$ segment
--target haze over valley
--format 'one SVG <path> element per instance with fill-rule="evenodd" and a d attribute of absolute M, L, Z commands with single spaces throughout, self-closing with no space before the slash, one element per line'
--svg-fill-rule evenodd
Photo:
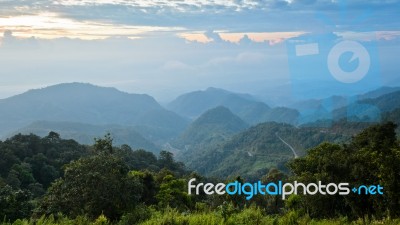
<path fill-rule="evenodd" d="M 85 83 L 65 83 L 33 90 L 0 100 L 0 115 L 1 135 L 4 139 L 19 133 L 26 134 L 33 133 L 44 137 L 51 131 L 59 133 L 63 138 L 74 139 L 83 144 L 93 144 L 94 138 L 98 138 L 110 133 L 117 145 L 127 144 L 134 149 L 144 149 L 157 153 L 164 149 L 173 152 L 178 159 L 185 161 L 188 167 L 202 173 L 218 176 L 231 176 L 238 173 L 248 176 L 260 174 L 272 167 L 278 167 L 284 171 L 284 163 L 297 155 L 301 156 L 305 154 L 305 150 L 326 141 L 341 142 L 348 140 L 359 131 L 372 124 L 392 118 L 398 121 L 397 115 L 400 107 L 400 88 L 385 87 L 355 96 L 357 100 L 347 103 L 348 97 L 335 96 L 325 99 L 310 99 L 288 104 L 287 107 L 272 107 L 252 95 L 232 92 L 212 87 L 183 94 L 164 106 L 160 104 L 150 95 L 127 93 L 114 88 L 97 86 Z M 239 158 L 242 166 L 235 165 Z M 326 109 L 326 101 L 331 103 Z"/>

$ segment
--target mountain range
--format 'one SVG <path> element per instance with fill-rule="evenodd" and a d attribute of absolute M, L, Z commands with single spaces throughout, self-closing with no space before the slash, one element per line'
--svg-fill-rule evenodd
<path fill-rule="evenodd" d="M 163 108 L 155 99 L 148 95 L 140 94 L 131 94 L 120 91 L 114 88 L 108 88 L 95 86 L 90 84 L 74 83 L 56 85 L 40 89 L 33 90 L 5 99 L 0 100 L 0 136 L 4 136 L 14 131 L 37 121 L 68 122 L 82 123 L 96 125 L 104 125 L 141 126 L 158 129 L 166 129 L 171 136 L 178 134 L 188 125 L 189 120 Z"/>
<path fill-rule="evenodd" d="M 307 149 L 325 141 L 338 142 L 345 142 L 367 126 L 380 121 L 393 121 L 400 124 L 400 88 L 386 87 L 353 97 L 335 96 L 324 99 L 311 99 L 282 107 L 271 107 L 251 95 L 237 93 L 215 88 L 192 92 L 181 95 L 164 107 L 149 95 L 125 93 L 116 89 L 80 83 L 67 83 L 29 91 L 12 97 L 0 100 L 0 135 L 3 139 L 17 133 L 33 133 L 44 136 L 53 131 L 59 133 L 61 137 L 74 139 L 83 144 L 92 144 L 94 139 L 111 132 L 115 145 L 129 144 L 133 149 L 144 149 L 156 152 L 163 150 L 171 151 L 190 168 L 204 174 L 214 176 L 234 176 L 240 174 L 251 177 L 263 173 L 273 166 L 285 170 L 285 162 L 292 158 L 303 155 Z"/>
<path fill-rule="evenodd" d="M 186 117 L 192 118 L 196 118 L 208 110 L 219 106 L 223 106 L 227 108 L 246 122 L 253 125 L 258 123 L 271 121 L 288 123 L 293 124 L 297 121 L 299 114 L 296 110 L 284 107 L 272 108 L 266 104 L 249 95 L 235 93 L 220 89 L 214 88 L 209 88 L 203 91 L 196 91 L 181 95 L 167 105 L 168 109 Z"/>

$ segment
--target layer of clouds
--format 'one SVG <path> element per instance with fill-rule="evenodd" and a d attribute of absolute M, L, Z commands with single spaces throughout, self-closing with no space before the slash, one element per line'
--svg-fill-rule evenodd
<path fill-rule="evenodd" d="M 53 13 L 63 18 L 81 21 L 94 21 L 101 23 L 119 24 L 137 26 L 184 27 L 189 30 L 229 30 L 233 32 L 289 31 L 312 30 L 316 27 L 325 26 L 330 24 L 353 30 L 360 27 L 360 23 L 371 29 L 378 30 L 393 30 L 399 27 L 400 19 L 398 12 L 400 5 L 400 0 L 369 1 L 355 0 L 350 1 L 340 0 L 336 1 L 328 0 L 237 0 L 215 0 L 211 1 L 195 0 L 143 0 L 135 1 L 113 0 L 34 0 L 20 1 L 2 0 L 0 4 L 0 17 L 20 15 L 34 15 L 46 13 Z"/>
<path fill-rule="evenodd" d="M 0 51 L 0 63 L 2 78 L 2 84 L 7 84 L 7 88 L 1 89 L 0 98 L 20 93 L 22 89 L 35 88 L 63 82 L 88 82 L 105 86 L 115 86 L 122 90 L 135 93 L 148 93 L 163 101 L 170 100 L 177 95 L 187 91 L 202 89 L 212 86 L 246 92 L 253 92 L 255 83 L 262 89 L 267 85 L 277 84 L 275 80 L 288 80 L 285 56 L 285 45 L 282 43 L 278 45 L 271 46 L 267 43 L 250 42 L 234 43 L 223 41 L 205 44 L 197 42 L 188 42 L 174 35 L 165 34 L 150 38 L 144 38 L 133 40 L 126 38 L 110 38 L 102 40 L 87 40 L 60 38 L 47 40 L 34 38 L 24 39 L 14 37 L 11 32 L 6 32 Z"/>
<path fill-rule="evenodd" d="M 400 0 L 369 1 L 355 0 L 350 1 L 314 0 L 217 0 L 210 1 L 194 0 L 140 0 L 136 1 L 114 0 L 30 0 L 22 1 L 0 0 L 0 32 L 4 32 L 4 36 L 0 39 L 0 65 L 3 85 L 0 91 L 0 98 L 19 93 L 27 89 L 64 82 L 88 82 L 106 86 L 115 86 L 125 91 L 137 93 L 150 93 L 164 102 L 183 92 L 206 88 L 212 86 L 269 97 L 273 94 L 290 95 L 290 78 L 285 40 L 325 32 L 334 33 L 336 38 L 341 38 L 362 41 L 376 41 L 380 44 L 381 64 L 385 84 L 399 84 L 399 71 L 396 60 L 399 50 Z"/>
<path fill-rule="evenodd" d="M 132 40 L 125 37 L 96 40 L 85 40 L 64 38 L 54 39 L 20 38 L 13 36 L 12 32 L 6 31 L 2 39 L 3 43 L 0 49 L 0 66 L 3 86 L 0 90 L 0 98 L 20 93 L 28 89 L 65 82 L 87 82 L 105 86 L 113 86 L 125 91 L 133 93 L 147 93 L 152 95 L 163 102 L 168 101 L 180 94 L 189 91 L 204 89 L 211 86 L 263 96 L 267 99 L 275 98 L 280 99 L 284 96 L 291 96 L 290 87 L 291 79 L 290 75 L 287 48 L 285 42 L 281 42 L 271 45 L 267 42 L 255 42 L 245 35 L 239 42 L 235 43 L 223 40 L 216 32 L 204 32 L 212 41 L 208 43 L 186 40 L 170 33 L 164 33 L 157 36 Z M 382 38 L 376 40 L 380 43 L 381 68 L 385 85 L 400 85 L 398 78 L 399 70 L 397 65 L 396 56 L 400 49 L 400 34 L 396 32 L 381 33 Z M 361 41 L 369 41 L 370 33 L 363 34 L 353 33 L 339 33 L 331 37 L 339 40 L 343 38 Z M 314 34 L 305 34 L 297 38 L 306 38 Z"/>

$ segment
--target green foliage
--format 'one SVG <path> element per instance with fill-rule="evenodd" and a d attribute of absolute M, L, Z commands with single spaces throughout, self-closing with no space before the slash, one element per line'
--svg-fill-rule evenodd
<path fill-rule="evenodd" d="M 31 184 L 39 183 L 46 189 L 54 179 L 58 178 L 62 173 L 62 166 L 70 161 L 75 160 L 83 156 L 88 155 L 87 149 L 83 146 L 72 140 L 61 140 L 57 134 L 51 131 L 50 134 L 43 138 L 33 135 L 17 135 L 3 142 L 0 142 L 0 174 L 9 184 L 15 188 L 28 189 Z"/>
<path fill-rule="evenodd" d="M 219 210 L 221 215 L 225 221 L 233 214 L 238 211 L 239 211 L 238 208 L 236 208 L 232 202 L 223 202 L 223 204 L 218 207 Z"/>
<path fill-rule="evenodd" d="M 101 152 L 100 154 L 80 159 L 65 166 L 65 176 L 53 183 L 41 204 L 39 212 L 49 214 L 60 212 L 73 217 L 83 214 L 87 215 L 91 218 L 95 218 L 102 214 L 113 220 L 118 219 L 127 209 L 132 209 L 139 198 L 142 190 L 142 186 L 137 180 L 132 177 L 128 176 L 129 169 L 121 159 L 107 153 Z"/>
<path fill-rule="evenodd" d="M 40 136 L 46 136 L 49 132 L 49 130 L 55 131 L 61 135 L 65 139 L 72 139 L 82 144 L 89 145 L 93 145 L 93 139 L 101 136 L 108 132 L 113 134 L 113 143 L 118 146 L 121 145 L 126 144 L 130 145 L 133 149 L 145 149 L 152 152 L 159 152 L 160 148 L 152 142 L 158 141 L 159 137 L 155 136 L 156 131 L 151 130 L 148 135 L 145 131 L 146 127 L 135 127 L 123 125 L 96 125 L 85 123 L 60 121 L 36 121 L 18 130 L 18 132 L 25 134 L 33 133 Z M 153 141 L 149 139 L 153 137 Z"/>
<path fill-rule="evenodd" d="M 150 219 L 142 223 L 142 225 L 186 225 L 190 224 L 197 225 L 207 224 L 211 225 L 216 224 L 223 224 L 223 220 L 221 216 L 217 214 L 213 213 L 204 213 L 188 214 L 179 212 L 178 210 L 167 207 L 164 212 L 154 212 Z"/>
<path fill-rule="evenodd" d="M 232 135 L 237 133 L 245 129 L 248 125 L 241 119 L 237 116 L 233 114 L 230 110 L 222 106 L 220 106 L 209 110 L 203 114 L 198 118 L 175 140 L 172 144 L 182 150 L 181 156 L 185 158 L 185 152 L 190 151 L 195 151 L 204 147 L 209 146 L 222 141 L 228 140 Z"/>
<path fill-rule="evenodd" d="M 113 138 L 112 138 L 110 133 L 108 133 L 102 138 L 95 138 L 94 141 L 95 139 L 94 149 L 95 153 L 99 154 L 104 153 L 112 154 L 114 152 L 112 142 L 113 144 Z"/>
<path fill-rule="evenodd" d="M 248 202 L 243 195 L 209 196 L 202 192 L 196 196 L 187 194 L 187 180 L 194 177 L 198 182 L 227 183 L 234 179 L 222 180 L 217 178 L 203 177 L 195 173 L 188 174 L 183 163 L 176 162 L 172 153 L 162 150 L 158 158 L 154 154 L 141 150 L 134 151 L 127 145 L 113 147 L 110 134 L 103 139 L 97 139 L 94 146 L 82 146 L 73 141 L 62 140 L 57 133 L 52 132 L 44 139 L 33 135 L 18 135 L 0 143 L 0 167 L 0 203 L 0 215 L 4 225 L 19 224 L 82 224 L 86 225 L 95 224 L 255 224 L 323 224 L 399 224 L 400 213 L 400 196 L 398 192 L 400 185 L 400 146 L 395 133 L 396 127 L 392 122 L 369 127 L 344 144 L 324 142 L 304 152 L 305 156 L 289 161 L 290 175 L 270 163 L 270 168 L 259 170 L 246 180 L 259 179 L 264 183 L 282 181 L 337 183 L 346 181 L 356 186 L 360 184 L 379 184 L 384 186 L 385 195 L 370 195 L 356 196 L 352 193 L 347 196 L 333 195 L 293 195 L 284 201 L 278 196 L 255 196 Z M 286 125 L 272 123 L 259 125 L 236 137 L 222 146 L 222 151 L 212 156 L 221 156 L 234 152 L 233 157 L 222 163 L 223 171 L 232 174 L 238 163 L 243 163 L 246 171 L 263 161 L 256 159 L 262 151 L 275 156 L 280 152 L 269 147 L 285 147 L 282 143 L 274 139 L 269 133 L 277 133 L 293 145 L 299 145 L 297 138 L 304 142 L 303 146 L 312 145 L 326 139 L 337 141 L 343 140 L 343 136 L 337 135 L 329 131 L 323 132 L 315 128 L 296 128 Z M 243 156 L 239 158 L 241 149 L 245 149 L 245 143 L 252 147 L 254 161 L 250 161 Z M 241 183 L 246 181 L 238 176 L 235 180 Z M 44 197 L 44 187 L 49 187 Z M 229 172 L 225 166 L 231 166 Z M 214 167 L 210 170 L 220 171 Z"/>
<path fill-rule="evenodd" d="M 107 217 L 102 214 L 100 215 L 99 216 L 94 222 L 93 225 L 108 225 L 109 223 L 108 219 L 107 218 Z"/>
<path fill-rule="evenodd" d="M 257 195 L 255 199 L 256 204 L 260 206 L 264 206 L 265 208 L 266 213 L 271 214 L 277 214 L 281 213 L 281 212 L 284 207 L 284 202 L 281 197 L 281 196 L 277 195 L 273 196 L 269 195 L 261 196 L 263 195 Z M 268 183 L 272 182 L 276 183 L 280 181 L 284 182 L 288 180 L 288 178 L 286 174 L 285 174 L 281 171 L 275 168 L 273 168 L 269 170 L 268 174 L 267 174 L 260 179 L 264 183 Z"/>
<path fill-rule="evenodd" d="M 23 135 L 19 134 L 0 143 L 0 183 L 1 189 L 0 214 L 0 218 L 6 217 L 11 220 L 29 217 L 34 206 L 37 198 L 43 195 L 50 183 L 62 175 L 62 166 L 70 161 L 89 154 L 85 147 L 72 140 L 62 140 L 57 133 L 51 132 L 44 139 L 34 135 Z"/>
<path fill-rule="evenodd" d="M 228 177 L 232 178 L 240 175 L 251 180 L 255 180 L 261 177 L 273 167 L 289 172 L 284 165 L 287 161 L 293 159 L 294 155 L 290 148 L 278 138 L 277 134 L 287 142 L 294 147 L 298 155 L 305 155 L 306 149 L 316 146 L 325 141 L 340 142 L 349 138 L 335 132 L 319 128 L 306 127 L 298 128 L 287 124 L 269 123 L 264 123 L 250 128 L 243 132 L 236 135 L 229 140 L 203 149 L 199 149 L 185 153 L 185 161 L 189 168 L 194 168 L 199 172 L 209 176 Z"/>
<path fill-rule="evenodd" d="M 396 126 L 390 123 L 371 126 L 353 138 L 349 144 L 342 146 L 336 144 L 324 143 L 310 150 L 306 156 L 302 158 L 293 160 L 289 165 L 295 176 L 291 179 L 306 183 L 320 181 L 324 183 L 339 183 L 345 181 L 349 182 L 356 187 L 362 184 L 370 185 L 373 184 L 379 184 L 384 187 L 384 195 L 367 195 L 363 194 L 362 197 L 351 192 L 348 196 L 342 196 L 338 195 L 332 196 L 325 195 L 307 196 L 301 196 L 301 204 L 310 215 L 312 217 L 335 217 L 339 215 L 346 215 L 354 218 L 356 217 L 372 219 L 372 217 L 379 218 L 389 217 L 391 218 L 399 216 L 400 208 L 400 195 L 398 191 L 400 187 L 400 148 L 396 138 L 395 130 Z"/>
<path fill-rule="evenodd" d="M 384 187 L 384 195 L 380 196 L 366 196 L 362 199 L 352 198 L 348 199 L 354 213 L 361 217 L 366 215 L 370 219 L 374 216 L 380 218 L 387 216 L 392 218 L 400 216 L 400 194 L 398 190 L 400 189 L 400 147 L 395 134 L 396 125 L 390 122 L 385 124 L 373 126 L 365 130 L 354 138 L 353 142 L 347 147 L 354 150 L 353 157 L 349 158 L 352 168 L 351 175 L 355 183 L 359 185 L 363 182 L 366 183 L 379 184 Z"/>
<path fill-rule="evenodd" d="M 177 172 L 182 174 L 183 173 L 185 172 L 185 166 L 183 163 L 175 161 L 172 153 L 167 151 L 160 151 L 158 162 L 159 168 L 168 169 L 168 170 Z"/>
<path fill-rule="evenodd" d="M 333 219 L 323 219 L 319 220 L 311 219 L 307 216 L 300 217 L 293 211 L 291 211 L 281 217 L 273 217 L 263 214 L 261 210 L 257 208 L 251 207 L 245 209 L 241 212 L 234 214 L 226 221 L 219 214 L 213 213 L 193 213 L 189 214 L 180 212 L 174 209 L 168 208 L 163 212 L 157 211 L 153 211 L 150 218 L 144 221 L 129 223 L 118 223 L 120 224 L 135 225 L 133 224 L 152 225 L 226 225 L 255 225 L 259 224 L 266 225 L 317 225 L 398 225 L 400 221 L 399 219 L 388 219 L 365 222 L 361 220 L 350 221 L 344 217 Z M 1 225 L 88 225 L 111 224 L 107 218 L 103 215 L 100 215 L 96 220 L 91 221 L 85 217 L 80 216 L 74 219 L 71 219 L 62 215 L 57 215 L 56 217 L 52 216 L 47 217 L 43 216 L 37 220 L 29 219 L 20 219 L 13 222 L 0 222 Z"/>
<path fill-rule="evenodd" d="M 150 172 L 146 170 L 147 171 L 130 171 L 129 173 L 129 177 L 140 182 L 141 185 L 143 186 L 141 195 L 139 201 L 144 204 L 149 205 L 154 204 L 157 202 L 156 197 L 157 192 L 159 188 L 159 184 L 156 181 L 154 175 Z"/>
<path fill-rule="evenodd" d="M 178 179 L 171 175 L 166 175 L 162 180 L 159 191 L 156 195 L 157 200 L 159 205 L 163 208 L 168 206 L 182 210 L 185 210 L 193 207 L 190 196 L 186 192 L 187 181 L 184 179 Z"/>
<path fill-rule="evenodd" d="M 151 218 L 152 213 L 150 209 L 144 205 L 139 205 L 129 212 L 125 213 L 121 218 L 121 219 L 118 223 L 118 225 L 131 225 L 138 224 Z"/>
<path fill-rule="evenodd" d="M 9 184 L 4 186 L 0 186 L 0 218 L 3 218 L 7 220 L 13 221 L 20 218 L 27 218 L 29 217 L 34 206 L 30 201 L 31 197 L 29 191 L 20 190 L 20 189 L 14 190 Z"/>

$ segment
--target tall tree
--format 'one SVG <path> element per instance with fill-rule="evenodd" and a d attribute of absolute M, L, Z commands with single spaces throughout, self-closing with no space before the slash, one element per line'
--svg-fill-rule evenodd
<path fill-rule="evenodd" d="M 59 179 L 53 183 L 41 204 L 40 211 L 47 214 L 60 212 L 73 217 L 80 215 L 85 214 L 92 218 L 96 218 L 103 213 L 106 216 L 112 220 L 116 220 L 125 212 L 130 209 L 133 209 L 140 196 L 142 191 L 142 187 L 136 177 L 128 176 L 129 168 L 122 159 L 110 153 L 110 143 L 108 139 L 95 142 L 101 143 L 100 150 L 107 150 L 105 151 L 99 151 L 96 155 L 80 159 L 65 166 L 64 177 Z"/>

